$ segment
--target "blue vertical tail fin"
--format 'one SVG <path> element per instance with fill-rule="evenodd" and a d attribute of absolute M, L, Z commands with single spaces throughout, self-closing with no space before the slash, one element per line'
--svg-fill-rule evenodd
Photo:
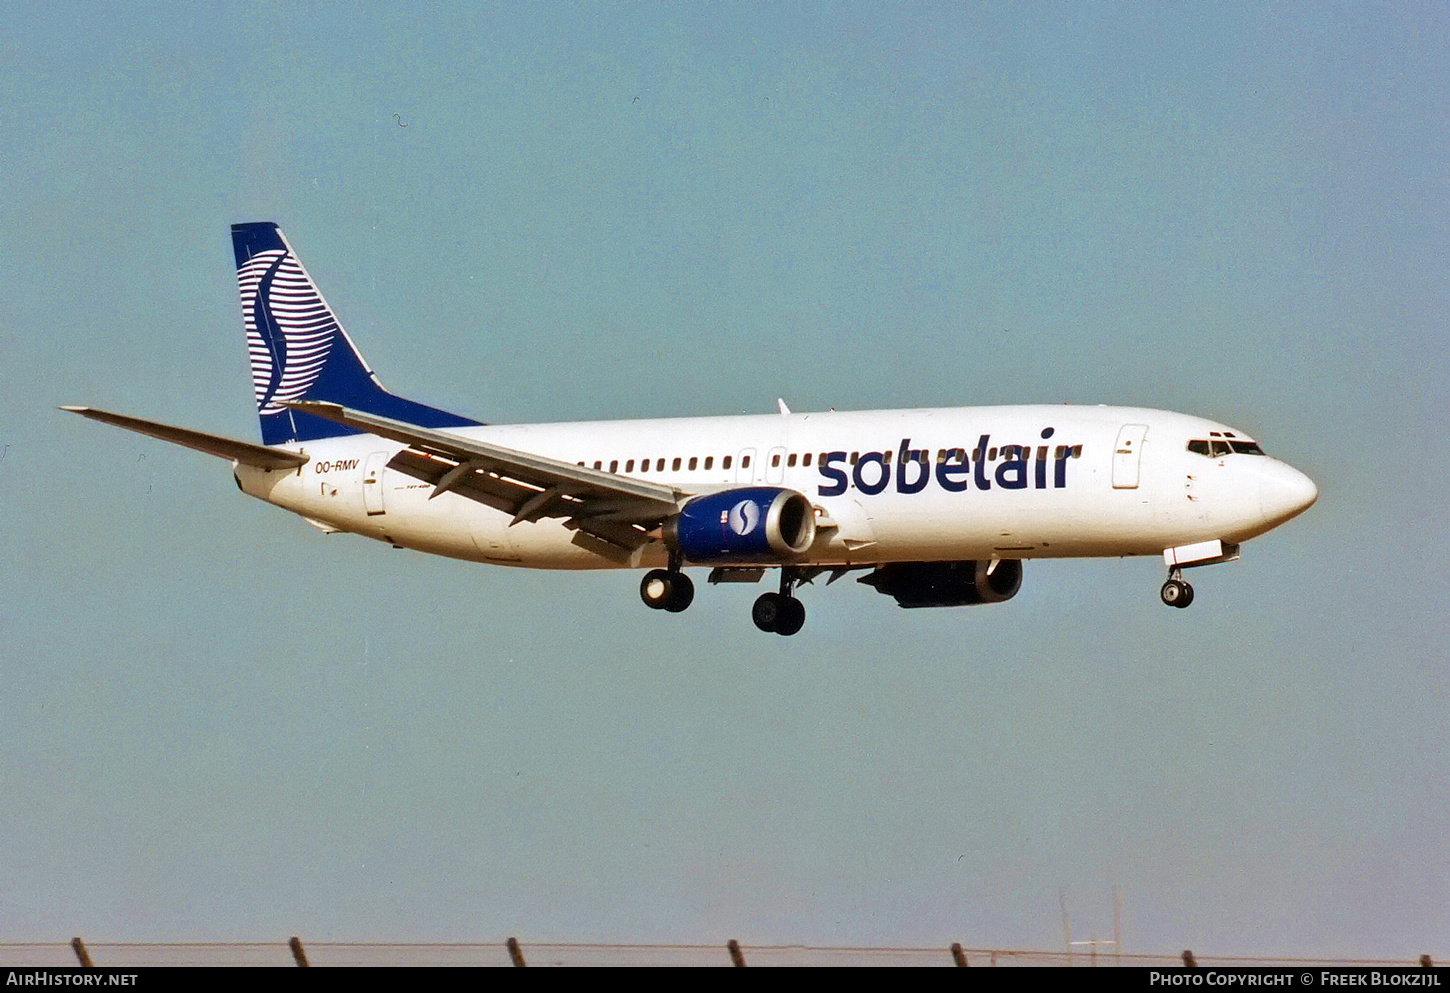
<path fill-rule="evenodd" d="M 264 445 L 277 445 L 359 433 L 350 428 L 290 409 L 286 404 L 303 400 L 325 401 L 424 427 L 442 428 L 474 425 L 481 423 L 388 393 L 368 367 L 275 222 L 235 224 L 231 230 L 256 403 Z"/>

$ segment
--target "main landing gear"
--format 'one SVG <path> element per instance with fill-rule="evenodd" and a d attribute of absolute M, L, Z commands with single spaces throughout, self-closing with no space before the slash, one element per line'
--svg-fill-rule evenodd
<path fill-rule="evenodd" d="M 794 635 L 800 631 L 805 621 L 805 607 L 792 593 L 803 577 L 799 570 L 782 567 L 780 591 L 763 594 L 756 600 L 752 609 L 752 620 L 760 630 L 785 636 Z M 680 563 L 672 558 L 669 568 L 650 570 L 640 583 L 640 597 L 648 607 L 676 613 L 684 611 L 691 605 L 694 597 L 694 584 L 680 569 Z"/>
<path fill-rule="evenodd" d="M 1165 605 L 1180 608 L 1186 608 L 1193 602 L 1194 594 L 1193 587 L 1181 578 L 1181 569 L 1175 568 L 1170 571 L 1170 576 L 1160 590 L 1160 597 Z"/>
<path fill-rule="evenodd" d="M 641 598 L 646 605 L 654 609 L 662 609 L 676 613 L 681 612 L 689 607 L 694 597 L 694 586 L 692 580 L 677 568 L 670 569 L 656 569 L 647 573 L 641 582 L 640 591 Z"/>
<path fill-rule="evenodd" d="M 805 609 L 803 604 L 793 596 L 793 590 L 799 578 L 788 568 L 781 568 L 781 588 L 779 593 L 766 593 L 757 598 L 752 609 L 752 620 L 761 631 L 787 636 L 793 635 L 801 630 L 805 621 Z"/>

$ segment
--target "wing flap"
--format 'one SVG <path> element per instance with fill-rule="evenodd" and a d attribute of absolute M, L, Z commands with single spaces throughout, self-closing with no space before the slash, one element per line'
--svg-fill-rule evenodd
<path fill-rule="evenodd" d="M 652 540 L 650 529 L 675 513 L 688 494 L 674 488 L 405 423 L 327 403 L 297 402 L 287 406 L 408 445 L 389 462 L 389 467 L 435 487 L 433 496 L 449 491 L 513 515 L 513 524 L 545 518 L 563 518 L 566 526 L 630 553 Z"/>

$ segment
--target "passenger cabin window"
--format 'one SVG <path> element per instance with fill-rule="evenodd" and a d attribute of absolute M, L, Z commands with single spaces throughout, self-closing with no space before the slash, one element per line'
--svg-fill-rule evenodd
<path fill-rule="evenodd" d="M 731 468 L 733 457 L 731 456 L 726 456 L 722 458 L 722 469 L 727 470 Z"/>
<path fill-rule="evenodd" d="M 672 471 L 679 471 L 681 467 L 681 457 L 675 457 L 672 462 Z"/>
<path fill-rule="evenodd" d="M 797 464 L 797 454 L 791 453 L 788 457 L 787 462 L 787 466 L 794 468 Z"/>
<path fill-rule="evenodd" d="M 751 463 L 751 456 L 746 455 L 741 458 L 741 468 L 749 468 Z"/>
<path fill-rule="evenodd" d="M 592 467 L 596 470 L 602 469 L 602 461 L 595 461 Z"/>
<path fill-rule="evenodd" d="M 805 453 L 803 457 L 803 461 L 802 463 L 804 467 L 810 467 L 812 464 L 812 459 L 813 453 Z"/>
<path fill-rule="evenodd" d="M 780 454 L 776 454 L 772 456 L 771 467 L 780 467 Z"/>
<path fill-rule="evenodd" d="M 697 469 L 698 461 L 698 457 L 691 457 L 688 464 L 688 469 L 691 471 L 695 471 Z"/>
<path fill-rule="evenodd" d="M 708 471 L 708 470 L 712 469 L 714 460 L 713 457 L 706 457 L 704 461 L 704 469 Z"/>
<path fill-rule="evenodd" d="M 658 458 L 656 465 L 656 471 L 663 471 L 665 467 L 665 458 Z"/>

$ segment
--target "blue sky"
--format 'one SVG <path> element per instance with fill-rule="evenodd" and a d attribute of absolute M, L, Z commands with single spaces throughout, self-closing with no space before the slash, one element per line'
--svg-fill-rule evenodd
<path fill-rule="evenodd" d="M 0 47 L 0 686 L 0 938 L 147 939 L 692 941 L 1061 947 L 1063 896 L 1078 935 L 1111 933 L 1113 885 L 1123 894 L 1125 950 L 1358 956 L 1450 954 L 1446 735 L 1446 501 L 1439 407 L 1447 393 L 1447 14 L 1444 5 L 446 5 L 417 13 L 383 5 L 29 5 L 12 13 Z M 249 439 L 256 436 L 227 224 L 278 220 L 372 365 L 396 392 L 495 422 L 766 412 L 781 395 L 796 409 L 1043 402 L 1136 404 L 1198 413 L 1242 427 L 1320 484 L 1318 506 L 1244 549 L 1244 561 L 1198 573 L 1192 610 L 1163 609 L 1159 561 L 1029 562 L 1021 595 L 995 608 L 908 612 L 854 582 L 805 592 L 811 619 L 796 639 L 764 638 L 749 625 L 750 588 L 713 588 L 678 618 L 644 610 L 631 576 L 528 573 L 443 561 L 315 530 L 237 492 L 224 463 L 55 412 L 78 402 Z"/>

